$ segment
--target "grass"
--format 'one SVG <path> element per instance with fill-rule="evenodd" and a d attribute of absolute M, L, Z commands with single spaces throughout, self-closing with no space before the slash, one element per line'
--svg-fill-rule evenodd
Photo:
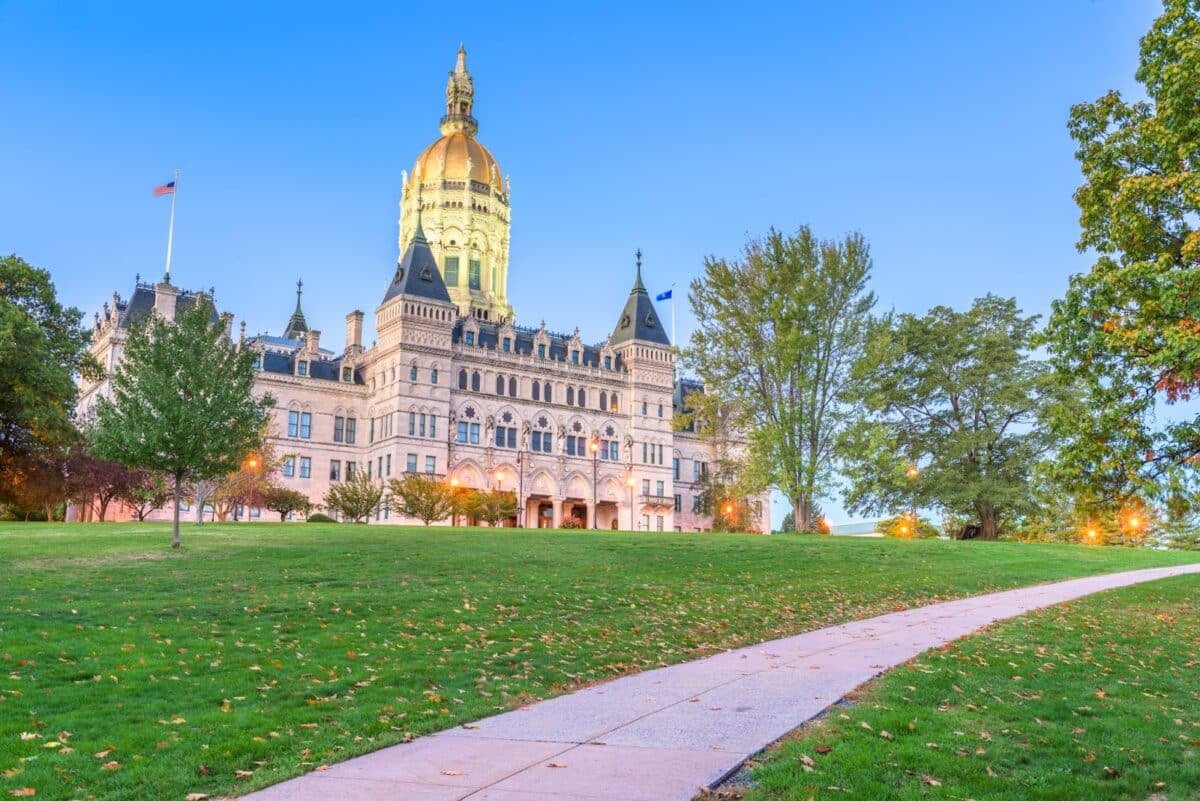
<path fill-rule="evenodd" d="M 773 751 L 751 777 L 756 784 L 745 801 L 779 801 L 783 799 L 975 799 L 979 801 L 1046 801 L 1064 799 L 1163 801 L 1200 797 L 1200 579 L 1190 575 L 1103 593 L 1015 619 L 925 655 L 879 679 L 860 695 L 858 706 L 836 711 L 822 722 L 808 726 Z"/>
<path fill-rule="evenodd" d="M 184 549 L 172 553 L 162 525 L 0 525 L 0 798 L 29 787 L 42 799 L 183 799 L 189 793 L 238 794 L 367 751 L 622 673 L 697 657 L 721 649 L 952 597 L 1066 577 L 1188 561 L 1182 554 L 1069 546 L 745 536 L 431 529 L 334 525 L 209 525 L 184 531 Z"/>

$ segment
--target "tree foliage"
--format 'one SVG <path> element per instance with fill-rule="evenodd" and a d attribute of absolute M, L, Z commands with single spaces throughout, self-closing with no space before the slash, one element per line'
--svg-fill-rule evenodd
<path fill-rule="evenodd" d="M 748 242 L 739 261 L 706 258 L 703 275 L 692 282 L 689 299 L 698 324 L 682 362 L 696 373 L 709 392 L 734 405 L 740 416 L 739 423 L 752 433 L 747 467 L 763 481 L 777 487 L 790 501 L 798 530 L 811 530 L 815 524 L 814 502 L 829 489 L 834 465 L 834 442 L 849 414 L 847 396 L 853 382 L 852 365 L 862 350 L 864 331 L 876 298 L 867 288 L 871 265 L 868 245 L 862 235 L 850 234 L 840 241 L 820 240 L 805 226 L 790 236 L 772 229 L 765 238 Z"/>
<path fill-rule="evenodd" d="M 148 470 L 166 473 L 173 478 L 175 500 L 172 547 L 179 547 L 179 500 L 183 482 L 209 481 L 236 470 L 246 455 L 255 447 L 274 401 L 269 395 L 257 399 L 253 393 L 252 352 L 230 348 L 223 325 L 213 320 L 213 307 L 207 299 L 199 296 L 191 306 L 179 312 L 174 323 L 152 315 L 144 326 L 130 328 L 122 362 L 112 377 L 112 398 L 99 401 L 93 440 L 98 455 Z"/>
<path fill-rule="evenodd" d="M 135 513 L 139 522 L 143 522 L 148 514 L 165 506 L 172 496 L 165 477 L 162 473 L 149 473 L 145 471 L 138 471 L 140 479 L 126 487 L 120 497 Z"/>
<path fill-rule="evenodd" d="M 288 514 L 296 512 L 308 513 L 313 505 L 309 498 L 304 494 L 298 491 L 275 485 L 268 485 L 259 489 L 258 502 L 265 508 L 278 513 L 282 522 L 286 520 Z"/>
<path fill-rule="evenodd" d="M 406 516 L 420 520 L 427 526 L 433 522 L 447 519 L 456 509 L 455 493 L 446 483 L 433 478 L 410 473 L 401 480 L 391 479 L 390 484 L 392 505 L 395 511 Z"/>
<path fill-rule="evenodd" d="M 494 527 L 500 523 L 513 517 L 517 511 L 517 504 L 515 493 L 511 491 L 491 490 L 469 490 L 460 495 L 460 512 L 470 518 L 485 522 Z"/>
<path fill-rule="evenodd" d="M 75 441 L 74 408 L 77 396 L 75 376 L 95 377 L 98 367 L 88 352 L 89 334 L 80 327 L 81 313 L 75 308 L 64 308 L 58 301 L 48 272 L 33 267 L 16 255 L 0 257 L 0 500 L 15 501 L 12 491 L 20 471 L 30 472 L 28 461 L 22 466 L 16 463 L 35 455 L 58 458 L 58 450 Z"/>
<path fill-rule="evenodd" d="M 384 490 L 382 483 L 375 481 L 363 471 L 359 471 L 351 478 L 332 484 L 324 498 L 324 507 L 338 512 L 344 517 L 354 522 L 363 522 L 381 503 Z"/>
<path fill-rule="evenodd" d="M 1161 493 L 1170 474 L 1193 464 L 1200 455 L 1200 414 L 1180 408 L 1173 415 L 1161 415 L 1159 406 L 1189 400 L 1200 387 L 1200 293 L 1194 291 L 1200 275 L 1200 14 L 1197 0 L 1165 0 L 1164 11 L 1142 39 L 1137 77 L 1147 95 L 1144 101 L 1128 102 L 1116 91 L 1072 108 L 1069 125 L 1084 180 L 1074 196 L 1080 210 L 1080 251 L 1094 251 L 1098 258 L 1088 273 L 1072 277 L 1066 297 L 1054 304 L 1047 334 L 1057 370 L 1076 387 L 1077 401 L 1057 408 L 1051 423 L 1065 438 L 1059 461 L 1059 478 L 1072 487 L 1120 501 L 1138 492 Z"/>
<path fill-rule="evenodd" d="M 760 474 L 749 468 L 738 422 L 746 418 L 735 410 L 735 403 L 701 391 L 690 391 L 682 399 L 682 412 L 675 417 L 674 424 L 677 430 L 691 429 L 708 448 L 711 460 L 694 487 L 700 513 L 713 516 L 713 531 L 761 531 L 757 494 L 763 489 Z"/>
<path fill-rule="evenodd" d="M 145 479 L 144 471 L 129 468 L 117 461 L 95 458 L 79 448 L 74 448 L 66 462 L 66 491 L 71 500 L 82 507 L 94 507 L 98 521 L 104 521 L 111 502 L 126 495 L 132 488 L 143 483 Z"/>
<path fill-rule="evenodd" d="M 967 312 L 937 306 L 924 316 L 905 314 L 882 321 L 872 333 L 870 345 L 856 369 L 861 379 L 861 403 L 867 416 L 848 430 L 841 443 L 850 490 L 845 500 L 851 509 L 875 513 L 932 507 L 967 516 L 979 524 L 982 538 L 996 539 L 1003 519 L 1030 504 L 1029 478 L 1034 467 L 1051 442 L 1039 418 L 1056 386 L 1047 367 L 1028 354 L 1038 318 L 1022 316 L 1014 300 L 988 296 L 976 300 Z"/>

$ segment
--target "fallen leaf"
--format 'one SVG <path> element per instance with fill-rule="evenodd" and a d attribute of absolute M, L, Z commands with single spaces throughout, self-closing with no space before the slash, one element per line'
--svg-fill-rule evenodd
<path fill-rule="evenodd" d="M 95 759 L 104 759 L 108 757 L 112 753 L 112 749 L 106 749 L 94 754 Z"/>
<path fill-rule="evenodd" d="M 861 728 L 871 731 L 873 731 L 873 729 L 868 722 L 864 721 L 863 720 L 860 724 Z"/>
<path fill-rule="evenodd" d="M 800 759 L 803 764 L 810 767 L 815 765 L 814 760 L 806 754 L 805 755 L 801 755 Z"/>
<path fill-rule="evenodd" d="M 815 752 L 819 754 L 828 754 L 832 749 L 832 747 L 827 745 L 817 745 L 814 749 Z"/>
<path fill-rule="evenodd" d="M 110 771 L 114 771 L 120 769 L 121 765 L 120 762 L 114 760 L 105 763 L 101 766 L 101 770 Z"/>
<path fill-rule="evenodd" d="M 889 741 L 894 739 L 894 736 L 890 732 L 882 729 L 879 733 L 879 736 Z"/>
<path fill-rule="evenodd" d="M 938 780 L 927 774 L 923 774 L 922 777 L 922 782 L 930 786 L 937 787 L 941 786 L 942 783 Z"/>
<path fill-rule="evenodd" d="M 254 772 L 249 770 L 235 770 L 235 778 L 241 779 L 248 778 L 252 776 Z"/>
<path fill-rule="evenodd" d="M 190 793 L 185 796 L 185 801 L 202 801 L 210 797 L 205 793 L 193 792 L 195 793 Z"/>
<path fill-rule="evenodd" d="M 36 789 L 29 787 L 25 787 L 12 790 L 9 792 L 10 796 L 21 797 L 31 797 L 36 795 Z"/>

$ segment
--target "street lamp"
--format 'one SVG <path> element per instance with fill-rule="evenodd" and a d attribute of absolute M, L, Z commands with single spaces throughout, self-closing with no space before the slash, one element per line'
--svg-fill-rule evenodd
<path fill-rule="evenodd" d="M 592 516 L 593 530 L 598 529 L 597 517 L 598 505 L 598 496 L 597 492 L 598 484 L 598 453 L 599 447 L 598 438 L 593 437 L 589 444 L 589 448 L 592 454 L 593 462 L 593 495 Z"/>
<path fill-rule="evenodd" d="M 632 469 L 631 468 L 626 480 L 626 484 L 628 489 L 629 499 L 630 529 L 631 531 L 635 530 L 633 491 L 635 484 L 635 479 L 632 473 Z"/>
<path fill-rule="evenodd" d="M 500 468 L 496 471 L 495 476 L 497 484 L 497 491 L 502 491 L 502 483 L 506 476 L 506 471 L 502 468 Z"/>

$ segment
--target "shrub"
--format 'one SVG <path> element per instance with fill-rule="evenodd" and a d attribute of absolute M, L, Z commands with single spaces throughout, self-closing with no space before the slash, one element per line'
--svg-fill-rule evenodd
<path fill-rule="evenodd" d="M 931 523 L 925 519 L 908 514 L 904 514 L 881 521 L 877 527 L 878 531 L 888 537 L 911 539 L 935 539 L 939 537 L 939 530 Z"/>
<path fill-rule="evenodd" d="M 560 529 L 583 529 L 585 524 L 579 519 L 573 516 L 564 518 L 560 524 Z"/>
<path fill-rule="evenodd" d="M 325 514 L 319 512 L 308 515 L 307 522 L 312 523 L 332 523 L 337 522 L 335 519 Z"/>

